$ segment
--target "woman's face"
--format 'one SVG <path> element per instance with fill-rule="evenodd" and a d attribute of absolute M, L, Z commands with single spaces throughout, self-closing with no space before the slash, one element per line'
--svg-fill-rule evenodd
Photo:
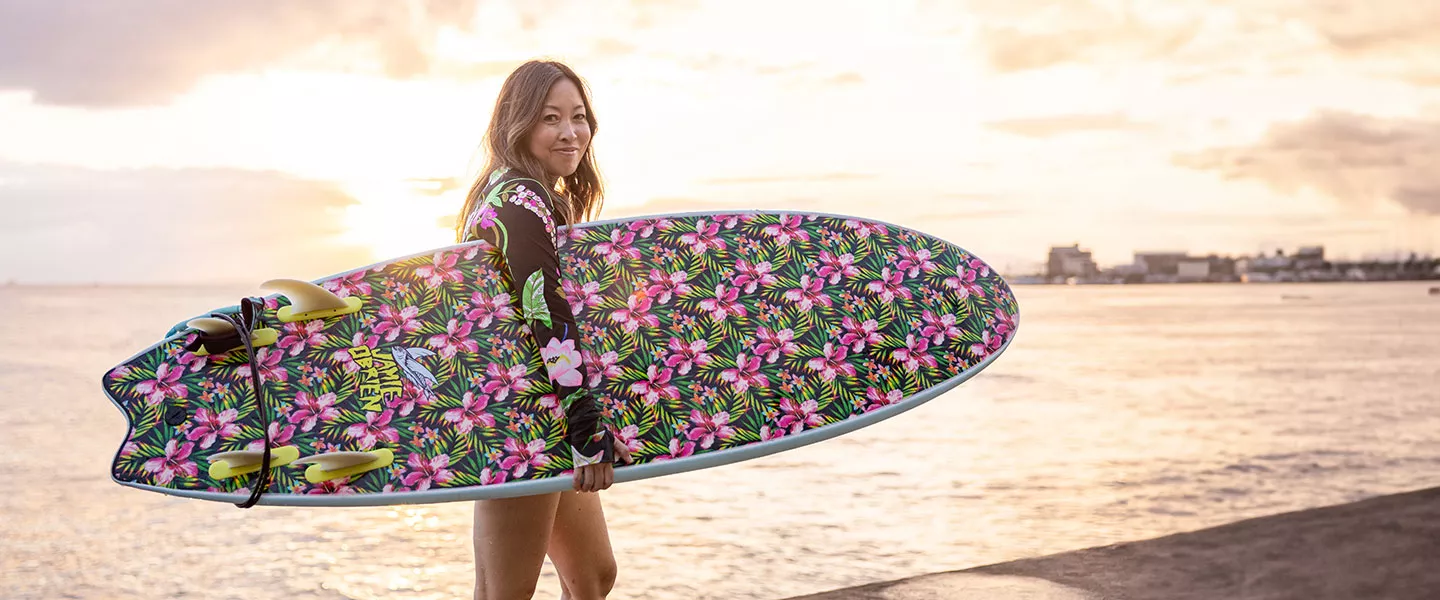
<path fill-rule="evenodd" d="M 585 107 L 579 88 L 569 79 L 563 78 L 552 86 L 547 95 L 538 121 L 533 127 L 529 135 L 528 150 L 542 165 L 549 176 L 560 178 L 574 174 L 592 138 Z"/>

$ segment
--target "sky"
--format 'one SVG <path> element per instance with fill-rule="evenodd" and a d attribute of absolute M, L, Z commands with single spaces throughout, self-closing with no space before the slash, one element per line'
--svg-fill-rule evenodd
<path fill-rule="evenodd" d="M 255 0 L 233 3 L 0 0 L 0 283 L 255 283 L 277 277 L 310 279 L 454 242 L 450 223 L 480 160 L 479 143 L 504 76 L 528 58 L 562 59 L 587 80 L 599 125 L 593 146 L 608 188 L 602 219 L 697 210 L 786 209 L 855 215 L 907 226 L 956 242 L 1011 275 L 1038 269 L 1051 245 L 1081 244 L 1103 265 L 1129 263 L 1137 250 L 1245 255 L 1320 243 L 1339 259 L 1440 252 L 1440 60 L 1440 0 L 933 0 L 846 1 L 562 0 Z"/>

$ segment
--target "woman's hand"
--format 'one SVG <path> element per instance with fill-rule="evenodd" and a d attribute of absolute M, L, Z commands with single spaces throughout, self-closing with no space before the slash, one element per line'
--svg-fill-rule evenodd
<path fill-rule="evenodd" d="M 614 483 L 614 468 L 610 462 L 600 462 L 574 470 L 573 486 L 576 491 L 583 492 L 597 492 L 608 488 Z M 616 454 L 625 464 L 633 463 L 632 457 L 624 444 L 617 438 L 612 437 Z"/>

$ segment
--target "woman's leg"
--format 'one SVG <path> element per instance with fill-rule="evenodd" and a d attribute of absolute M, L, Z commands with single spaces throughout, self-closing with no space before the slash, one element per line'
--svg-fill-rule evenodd
<path fill-rule="evenodd" d="M 599 493 L 580 493 L 567 491 L 561 492 L 549 541 L 548 553 L 560 576 L 566 600 L 603 600 L 613 587 L 617 576 L 617 567 L 610 542 Z"/>
<path fill-rule="evenodd" d="M 475 600 L 528 600 L 533 596 L 544 561 L 561 494 L 553 493 L 537 496 L 476 501 L 473 538 L 475 558 Z"/>

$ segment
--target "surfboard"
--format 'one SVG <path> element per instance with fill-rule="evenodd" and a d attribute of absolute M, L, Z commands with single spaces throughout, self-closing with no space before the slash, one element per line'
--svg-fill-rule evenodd
<path fill-rule="evenodd" d="M 1017 333 L 1018 306 L 1011 288 L 989 264 L 953 243 L 904 227 L 852 216 L 778 211 L 673 214 L 595 222 L 558 231 L 565 293 L 577 317 L 583 360 L 576 372 L 592 390 L 606 423 L 631 452 L 635 463 L 615 468 L 616 484 L 749 460 L 829 439 L 914 409 L 978 374 L 1004 352 Z M 128 425 L 111 467 L 118 484 L 181 497 L 236 503 L 250 497 L 266 442 L 260 410 L 269 410 L 270 481 L 260 505 L 345 506 L 428 503 L 530 495 L 571 489 L 571 467 L 562 414 L 496 248 L 476 241 L 389 260 L 312 281 L 271 281 L 252 333 L 254 354 L 217 342 L 235 328 L 215 319 L 197 319 L 104 373 L 102 387 Z M 254 394 L 251 369 L 256 369 L 262 394 Z"/>

